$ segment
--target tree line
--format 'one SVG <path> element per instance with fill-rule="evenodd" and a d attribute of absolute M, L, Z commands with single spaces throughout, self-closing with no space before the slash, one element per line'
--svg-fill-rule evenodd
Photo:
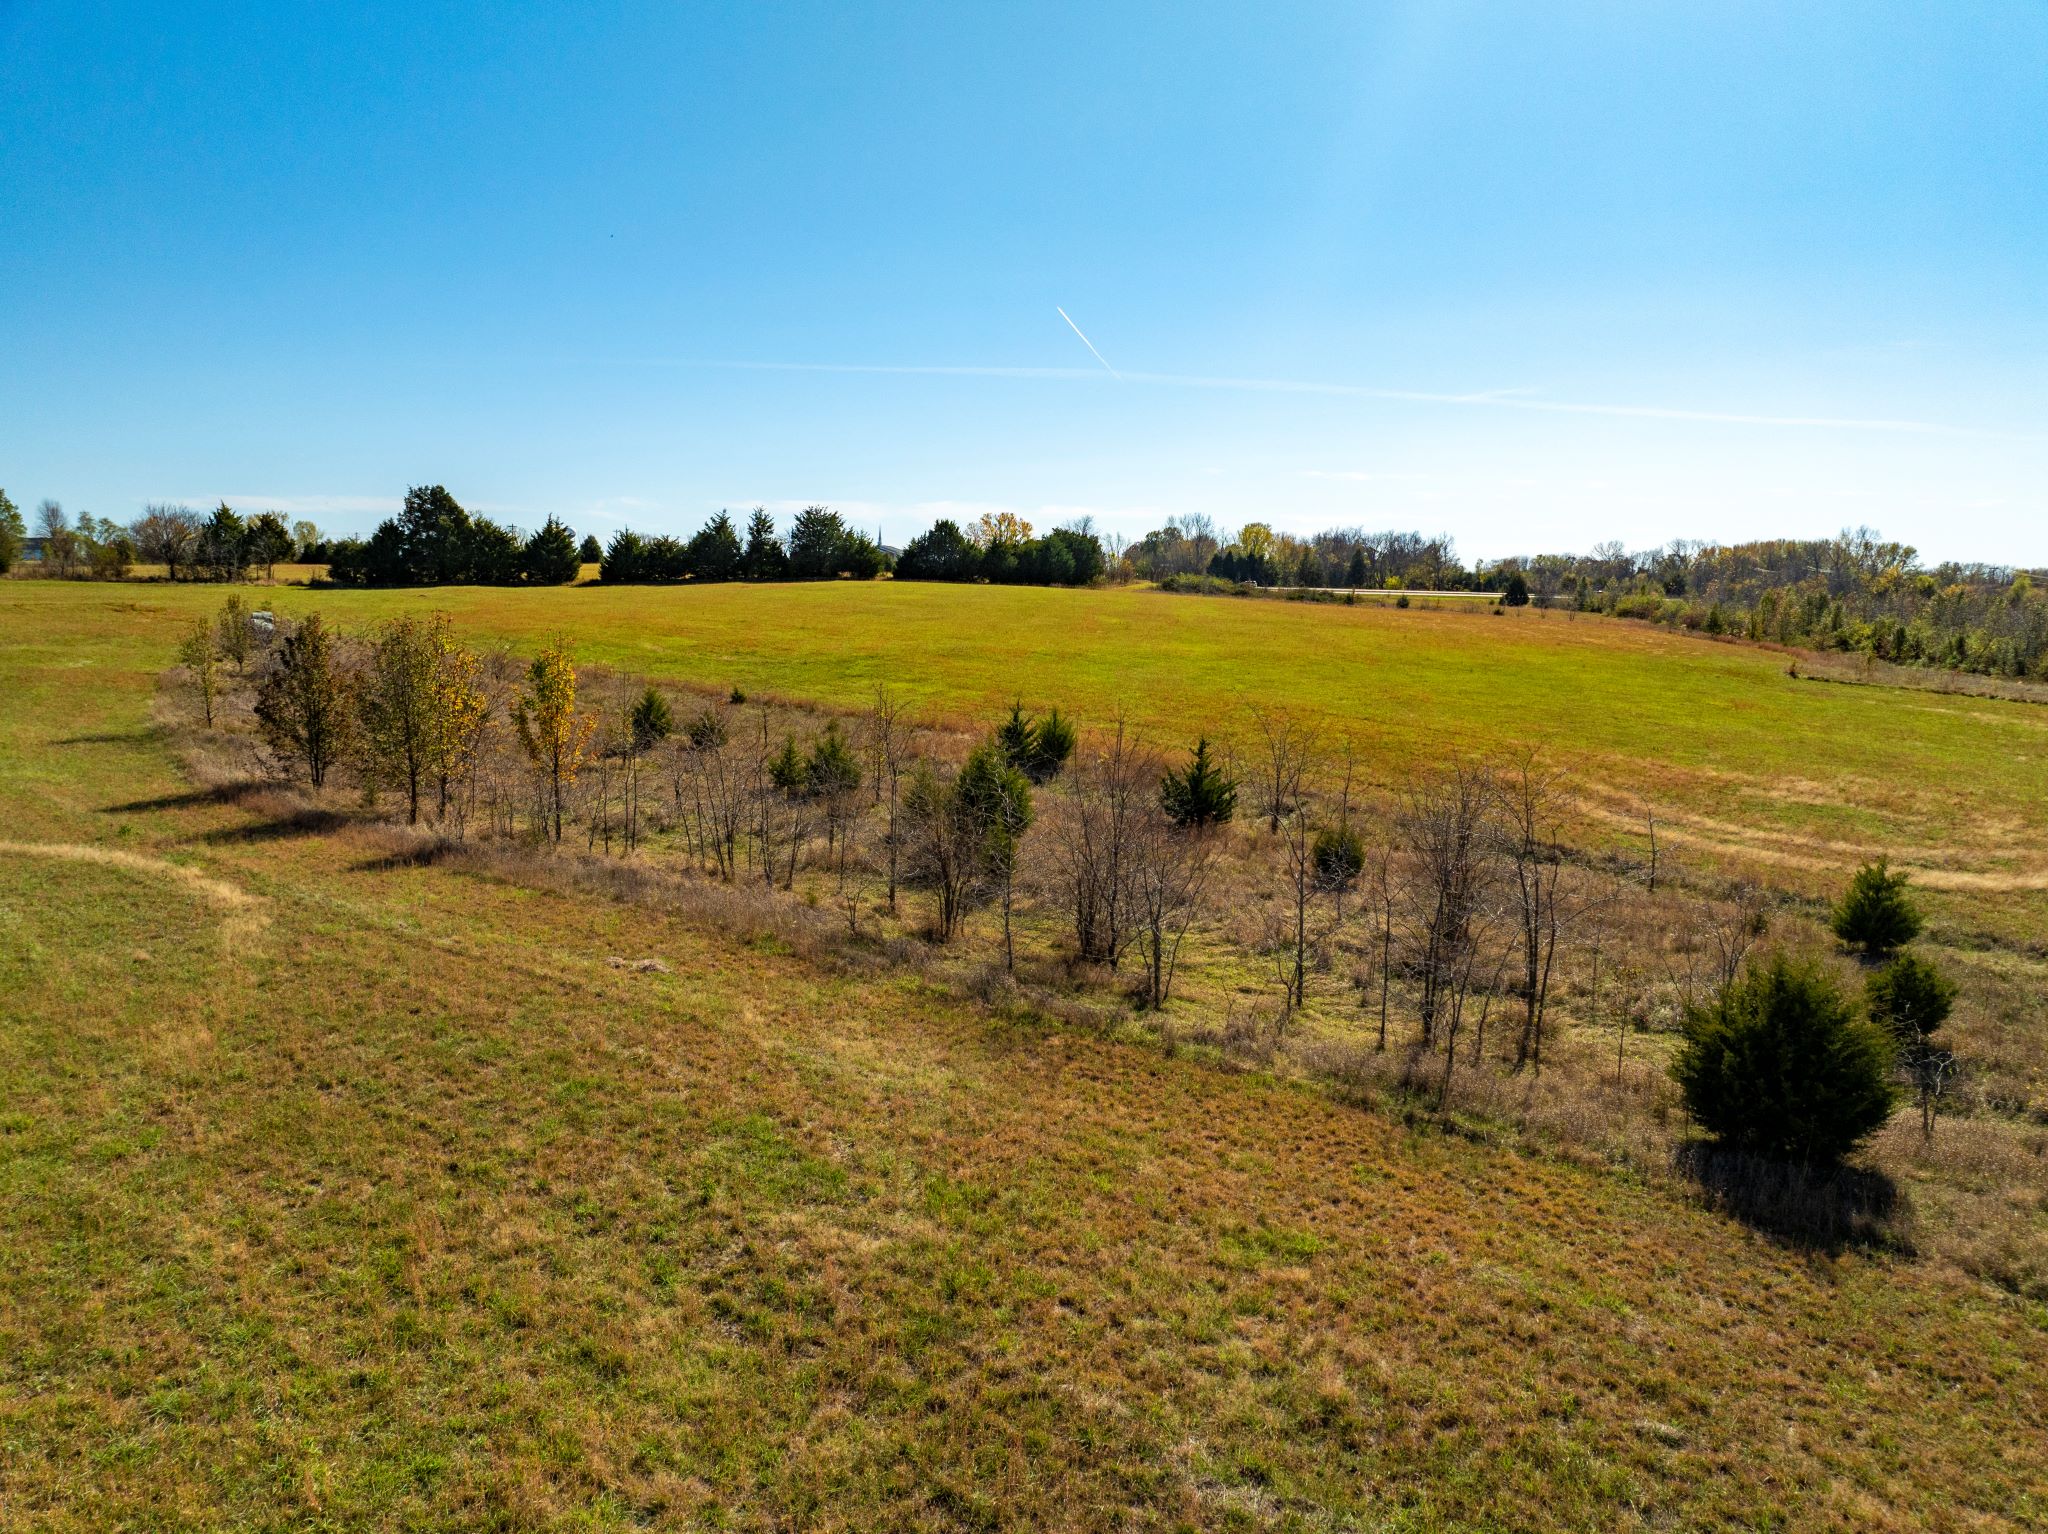
<path fill-rule="evenodd" d="M 1010 513 L 985 513 L 966 531 L 951 519 L 941 519 L 906 546 L 894 565 L 897 579 L 1005 584 L 1084 586 L 1101 581 L 1111 570 L 1101 541 L 1085 521 L 1035 537 L 1031 524 Z"/>
<path fill-rule="evenodd" d="M 399 514 L 382 522 L 368 539 L 345 539 L 327 548 L 328 579 L 336 585 L 378 587 L 459 584 L 498 585 L 559 585 L 574 582 L 581 574 L 582 553 L 572 529 L 552 515 L 530 535 L 468 511 L 441 485 L 409 488 Z"/>
<path fill-rule="evenodd" d="M 1201 590 L 1220 580 L 1247 587 L 1493 591 L 1507 606 L 1566 607 L 1757 641 L 1868 654 L 1880 660 L 2014 677 L 2048 674 L 2048 573 L 1956 561 L 1926 567 L 1913 547 L 1859 528 L 1825 539 L 1773 539 L 1729 545 L 1683 540 L 1639 552 L 1610 541 L 1585 554 L 1549 554 L 1461 564 L 1449 538 L 1343 529 L 1297 538 L 1255 521 L 1230 534 L 1205 517 L 1178 518 L 1123 551 L 1121 564 L 1140 577 Z"/>
<path fill-rule="evenodd" d="M 1600 1022 L 1601 979 L 1628 990 L 1614 926 L 1618 907 L 1658 899 L 1658 865 L 1602 867 L 1564 845 L 1565 776 L 1531 749 L 1434 766 L 1397 791 L 1364 792 L 1351 747 L 1283 711 L 1253 710 L 1241 746 L 1157 750 L 1121 718 L 1085 737 L 1059 709 L 1011 711 L 967 738 L 915 719 L 887 687 L 849 719 L 730 695 L 692 700 L 650 683 L 579 668 L 563 642 L 524 661 L 469 650 L 440 615 L 407 616 L 346 636 L 318 616 L 266 626 L 238 595 L 188 634 L 181 656 L 207 725 L 224 726 L 236 690 L 275 770 L 320 792 L 347 786 L 449 836 L 676 862 L 721 885 L 754 884 L 839 913 L 854 937 L 880 918 L 914 924 L 937 950 L 954 948 L 979 925 L 1007 974 L 1017 971 L 1023 930 L 1078 976 L 1097 976 L 1151 1014 L 1167 1009 L 1192 948 L 1270 976 L 1272 1007 L 1219 1035 L 1256 1050 L 1280 1048 L 1305 1006 L 1351 1007 L 1407 1091 L 1448 1112 L 1460 1073 L 1545 1075 L 1557 1040 L 1557 991 L 1567 958 L 1592 961 L 1591 1003 L 1576 998 L 1575 1063 Z M 1833 913 L 1833 932 L 1864 970 L 1860 993 L 1818 956 L 1766 945 L 1771 911 L 1753 889 L 1684 906 L 1686 971 L 1674 976 L 1683 1042 L 1672 1071 L 1695 1121 L 1725 1146 L 1793 1162 L 1828 1163 L 1848 1153 L 1913 1092 L 1928 1135 L 1958 1062 L 1937 1041 L 1956 988 L 1910 946 L 1922 927 L 1903 878 L 1880 863 L 1860 871 Z M 1627 994 L 1608 1000 L 1617 1072 L 1644 1012 Z"/>
<path fill-rule="evenodd" d="M 256 567 L 271 571 L 275 565 L 320 554 L 320 532 L 308 521 L 287 525 L 280 513 L 267 511 L 245 516 L 223 503 L 204 518 L 183 505 L 150 504 L 138 518 L 125 525 L 83 513 L 74 520 L 57 500 L 45 499 L 37 508 L 33 536 L 14 502 L 0 489 L 0 574 L 6 574 L 22 560 L 31 535 L 40 546 L 39 574 L 56 578 L 115 580 L 126 578 L 136 563 L 161 564 L 172 580 L 241 581 Z"/>
<path fill-rule="evenodd" d="M 1857 528 L 1828 539 L 1776 539 L 1729 545 L 1680 541 L 1645 553 L 1630 553 L 1617 544 L 1600 545 L 1588 556 L 1545 556 L 1501 562 L 1496 571 L 1520 575 L 1537 606 L 1562 605 L 1751 640 L 1859 653 L 1897 664 L 1933 666 L 1991 675 L 2027 677 L 2048 673 L 2048 595 L 2039 573 L 1992 565 L 1949 562 L 1927 567 L 1914 547 Z"/>
<path fill-rule="evenodd" d="M 665 535 L 648 537 L 621 528 L 604 548 L 600 565 L 600 581 L 610 584 L 834 579 L 874 579 L 889 569 L 889 558 L 875 541 L 847 525 L 841 516 L 827 507 L 812 505 L 795 514 L 786 542 L 777 532 L 775 521 L 764 507 L 753 509 L 743 541 L 729 514 L 721 509 L 688 541 Z"/>

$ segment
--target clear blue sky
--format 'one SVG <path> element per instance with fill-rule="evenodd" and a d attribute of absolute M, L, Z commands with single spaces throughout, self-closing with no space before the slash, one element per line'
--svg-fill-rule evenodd
<path fill-rule="evenodd" d="M 1303 530 L 1344 522 L 1452 531 L 1467 556 L 1874 526 L 1941 556 L 2048 563 L 2048 4 L 1846 3 L 1135 5 L 96 6 L 0 0 L 0 483 L 25 507 L 44 497 L 125 520 L 150 498 L 277 508 L 362 531 L 412 483 L 443 482 L 466 503 L 529 526 L 555 511 L 581 529 L 691 530 L 714 508 L 830 502 L 897 542 L 948 508 L 1012 507 L 1043 527 L 1082 510 L 1129 534 L 1182 510 Z M 1063 306 L 1122 377 L 1101 367 L 1055 310 Z"/>

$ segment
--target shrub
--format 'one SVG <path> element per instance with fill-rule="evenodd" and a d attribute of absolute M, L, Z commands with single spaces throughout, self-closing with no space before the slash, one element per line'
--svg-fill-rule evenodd
<path fill-rule="evenodd" d="M 1056 706 L 1035 726 L 1031 752 L 1028 760 L 1019 764 L 1033 783 L 1042 784 L 1056 776 L 1072 756 L 1077 743 L 1077 732 L 1072 723 L 1061 715 Z"/>
<path fill-rule="evenodd" d="M 1886 861 L 1882 859 L 1859 869 L 1832 914 L 1832 928 L 1837 938 L 1876 959 L 1886 956 L 1917 937 L 1924 926 L 1921 916 L 1906 893 L 1908 881 L 1906 874 L 1890 872 Z"/>
<path fill-rule="evenodd" d="M 1056 776 L 1074 752 L 1077 736 L 1074 726 L 1054 709 L 1043 720 L 1024 714 L 1020 702 L 1015 702 L 1010 717 L 995 730 L 994 739 L 1005 758 L 1035 785 L 1043 785 Z"/>
<path fill-rule="evenodd" d="M 1503 604 L 1509 606 L 1523 606 L 1528 604 L 1530 597 L 1528 584 L 1525 576 L 1519 571 L 1515 571 L 1510 576 L 1505 585 L 1503 593 Z"/>
<path fill-rule="evenodd" d="M 1885 1122 L 1894 1103 L 1891 1042 L 1882 1029 L 1858 1015 L 1834 978 L 1815 962 L 1794 963 L 1781 955 L 1745 971 L 1708 1003 L 1688 1010 L 1685 1043 L 1671 1067 L 1691 1114 L 1714 1138 L 1735 1149 L 1799 1163 L 1820 1164 L 1835 1162 Z"/>
<path fill-rule="evenodd" d="M 768 776 L 773 786 L 787 796 L 794 798 L 804 796 L 809 790 L 809 765 L 807 757 L 799 751 L 793 736 L 786 736 L 784 748 L 767 763 Z"/>
<path fill-rule="evenodd" d="M 1177 825 L 1187 828 L 1203 828 L 1228 822 L 1234 814 L 1238 787 L 1211 758 L 1206 738 L 1200 738 L 1186 767 L 1166 774 L 1160 785 L 1160 803 L 1165 814 Z"/>
<path fill-rule="evenodd" d="M 701 752 L 722 748 L 729 739 L 729 728 L 726 716 L 715 708 L 705 707 L 693 717 L 685 730 L 691 749 Z"/>
<path fill-rule="evenodd" d="M 850 795 L 860 787 L 862 775 L 858 760 L 842 734 L 838 721 L 829 721 L 825 730 L 813 745 L 805 765 L 806 784 L 810 793 L 822 798 L 832 799 Z"/>
<path fill-rule="evenodd" d="M 670 736 L 674 730 L 673 712 L 667 700 L 659 690 L 649 685 L 628 712 L 628 727 L 634 749 L 644 753 Z"/>
<path fill-rule="evenodd" d="M 1353 830 L 1346 826 L 1322 830 L 1315 837 L 1311 852 L 1314 876 L 1318 888 L 1327 891 L 1349 890 L 1364 868 L 1365 848 L 1362 838 Z"/>
<path fill-rule="evenodd" d="M 1910 953 L 1901 953 L 1867 978 L 1866 997 L 1872 1020 L 1888 1029 L 1903 1051 L 1918 1051 L 1946 1020 L 1952 1011 L 1958 989 L 1933 964 Z"/>

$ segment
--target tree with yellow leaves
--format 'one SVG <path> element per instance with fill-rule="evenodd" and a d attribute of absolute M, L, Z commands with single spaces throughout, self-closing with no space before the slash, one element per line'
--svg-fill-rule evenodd
<path fill-rule="evenodd" d="M 453 788 L 474 766 L 488 719 L 488 702 L 480 683 L 481 665 L 476 655 L 451 641 L 448 617 L 438 614 L 425 619 L 405 616 L 386 623 L 377 640 L 362 685 L 359 705 L 366 762 L 372 778 L 406 794 L 409 823 L 419 821 L 421 800 L 430 788 L 436 792 L 438 818 L 446 816 Z"/>
<path fill-rule="evenodd" d="M 970 532 L 971 539 L 983 549 L 1020 546 L 1031 541 L 1033 534 L 1033 526 L 1012 512 L 1006 510 L 992 513 L 984 512 Z"/>
<path fill-rule="evenodd" d="M 528 670 L 526 685 L 514 706 L 513 715 L 520 742 L 541 780 L 552 840 L 560 844 L 565 799 L 586 759 L 598 720 L 576 713 L 576 672 L 568 649 L 559 641 L 535 658 Z"/>
<path fill-rule="evenodd" d="M 443 631 L 434 675 L 436 732 L 430 760 L 437 790 L 437 815 L 446 819 L 456 787 L 472 780 L 490 721 L 490 703 L 482 685 L 482 662 L 474 651 L 448 642 Z"/>

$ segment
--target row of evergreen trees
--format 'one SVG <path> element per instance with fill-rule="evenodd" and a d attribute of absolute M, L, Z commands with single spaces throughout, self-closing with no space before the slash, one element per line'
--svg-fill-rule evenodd
<path fill-rule="evenodd" d="M 895 574 L 897 579 L 962 582 L 985 581 L 996 584 L 1087 585 L 1102 578 L 1108 567 L 1100 541 L 1090 533 L 1061 527 L 1042 537 L 971 537 L 950 519 L 941 519 L 927 532 L 912 540 L 896 561 Z"/>
<path fill-rule="evenodd" d="M 792 579 L 875 578 L 888 568 L 887 556 L 871 538 L 848 527 L 838 513 L 814 504 L 795 515 L 786 544 L 765 508 L 754 508 L 743 543 L 729 514 L 721 510 L 687 541 L 666 535 L 647 538 L 626 529 L 616 532 L 600 560 L 600 579 L 609 584 L 751 581 Z"/>
<path fill-rule="evenodd" d="M 383 522 L 368 540 L 347 539 L 330 547 L 328 580 L 343 586 L 425 586 L 451 584 L 506 585 L 563 585 L 578 579 L 581 561 L 575 534 L 554 516 L 530 536 L 465 510 L 443 486 L 409 488 L 400 514 Z"/>

